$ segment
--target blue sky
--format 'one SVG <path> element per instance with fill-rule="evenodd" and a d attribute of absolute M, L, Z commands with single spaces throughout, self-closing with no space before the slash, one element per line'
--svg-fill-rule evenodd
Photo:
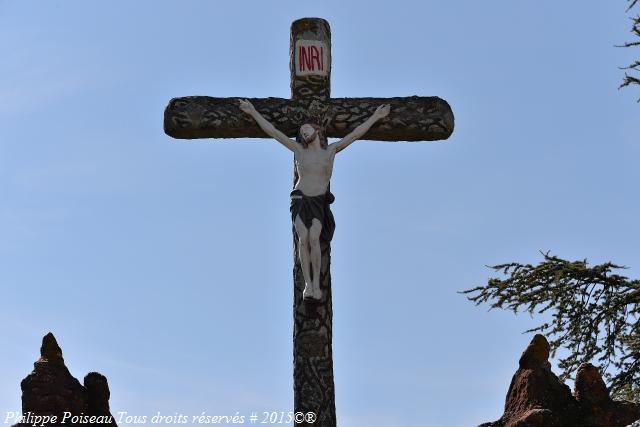
<path fill-rule="evenodd" d="M 456 292 L 485 282 L 491 272 L 484 266 L 508 261 L 538 262 L 541 249 L 565 257 L 628 264 L 630 277 L 640 276 L 638 165 L 640 149 L 637 90 L 618 91 L 623 66 L 633 61 L 634 51 L 613 48 L 631 37 L 624 2 L 396 1 L 387 3 L 323 1 L 224 2 L 186 1 L 34 2 L 0 1 L 0 270 L 1 300 L 0 412 L 20 409 L 20 380 L 31 371 L 43 335 L 50 330 L 57 336 L 72 374 L 81 379 L 88 371 L 97 370 L 110 379 L 112 411 L 140 415 L 289 411 L 292 405 L 292 279 L 291 228 L 288 207 L 292 176 L 292 155 L 273 140 L 177 141 L 162 134 L 162 112 L 170 97 L 193 95 L 260 97 L 289 97 L 288 47 L 290 22 L 306 15 L 326 18 L 332 26 L 332 94 L 336 97 L 438 95 L 452 104 L 457 123 L 453 136 L 446 142 L 405 143 L 357 142 L 337 157 L 332 185 L 337 230 L 333 243 L 334 353 L 337 410 L 340 426 L 460 427 L 498 419 L 519 356 L 531 337 L 521 333 L 539 320 L 473 306 Z"/>

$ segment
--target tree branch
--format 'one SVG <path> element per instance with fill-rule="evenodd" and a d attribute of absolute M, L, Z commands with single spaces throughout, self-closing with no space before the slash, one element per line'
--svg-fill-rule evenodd
<path fill-rule="evenodd" d="M 626 73 L 622 83 L 619 87 L 619 89 L 633 85 L 640 85 L 640 78 Z M 636 37 L 640 38 L 640 15 L 632 18 L 632 27 L 631 31 Z M 623 47 L 627 48 L 632 47 L 636 47 L 640 46 L 640 40 L 626 42 L 622 45 L 617 47 Z M 638 68 L 640 61 L 637 61 L 627 67 L 624 67 L 623 69 L 639 71 Z M 637 5 L 640 0 L 628 0 L 629 4 L 627 8 L 627 12 L 628 12 Z M 640 104 L 640 97 L 638 101 Z"/>
<path fill-rule="evenodd" d="M 525 332 L 538 332 L 549 335 L 552 355 L 560 348 L 569 349 L 569 355 L 559 360 L 559 366 L 562 371 L 561 379 L 571 378 L 580 365 L 596 358 L 602 363 L 606 378 L 610 381 L 612 393 L 626 393 L 630 382 L 633 390 L 638 392 L 635 398 L 640 399 L 640 327 L 637 322 L 640 317 L 640 280 L 631 280 L 615 272 L 625 268 L 610 262 L 589 267 L 587 260 L 570 262 L 548 253 L 542 253 L 544 260 L 537 265 L 514 263 L 503 264 L 489 267 L 505 276 L 500 278 L 490 278 L 485 286 L 480 286 L 460 292 L 476 305 L 488 303 L 491 309 L 497 308 L 540 314 L 552 310 L 552 320 Z"/>

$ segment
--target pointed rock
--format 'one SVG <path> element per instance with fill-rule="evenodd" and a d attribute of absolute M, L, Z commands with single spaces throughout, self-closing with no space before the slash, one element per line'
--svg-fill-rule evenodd
<path fill-rule="evenodd" d="M 519 361 L 520 368 L 527 369 L 534 369 L 542 367 L 550 367 L 548 360 L 550 352 L 550 345 L 544 336 L 540 334 L 536 334 L 528 346 L 523 353 Z"/>
<path fill-rule="evenodd" d="M 43 337 L 42 343 L 40 351 L 41 358 L 39 359 L 42 361 L 47 361 L 51 362 L 56 361 L 64 361 L 62 355 L 62 351 L 57 342 L 53 334 L 50 332 Z"/>
<path fill-rule="evenodd" d="M 625 401 L 613 401 L 610 397 L 608 390 L 603 380 L 599 370 L 594 366 L 588 363 L 580 366 L 577 373 L 575 383 L 575 396 L 581 407 L 581 417 L 586 426 L 612 426 L 621 427 L 629 425 L 640 418 L 640 405 Z"/>
<path fill-rule="evenodd" d="M 91 372 L 84 377 L 84 385 L 87 390 L 88 396 L 88 412 L 93 415 L 104 415 L 111 416 L 109 405 L 110 391 L 106 377 L 96 372 Z"/>
<path fill-rule="evenodd" d="M 609 402 L 611 400 L 606 386 L 598 369 L 590 363 L 585 363 L 580 366 L 577 372 L 575 383 L 575 396 L 578 401 L 584 404 L 600 404 Z"/>
<path fill-rule="evenodd" d="M 569 387 L 562 383 L 552 371 L 548 360 L 550 348 L 549 343 L 543 335 L 536 335 L 521 356 L 518 369 L 514 375 L 507 394 L 504 415 L 496 422 L 483 424 L 478 427 L 625 427 L 640 419 L 640 405 L 625 401 L 612 401 L 598 369 L 590 364 L 584 364 L 579 368 L 575 383 L 575 396 L 571 394 Z"/>
<path fill-rule="evenodd" d="M 76 378 L 71 375 L 64 363 L 61 350 L 53 334 L 49 333 L 43 337 L 40 353 L 40 357 L 34 364 L 34 371 L 21 381 L 22 397 L 22 405 L 23 413 L 30 412 L 45 415 L 60 415 L 64 412 L 81 413 L 86 411 L 87 403 L 86 391 Z"/>
<path fill-rule="evenodd" d="M 21 382 L 22 396 L 22 412 L 25 417 L 29 415 L 54 416 L 60 421 L 64 413 L 68 412 L 74 415 L 110 415 L 108 406 L 109 392 L 106 377 L 96 373 L 89 373 L 85 379 L 85 386 L 72 376 L 64 363 L 61 349 L 52 333 L 48 333 L 43 339 L 40 351 L 40 357 L 34 364 L 34 370 Z M 29 422 L 15 426 L 30 426 Z M 115 421 L 110 424 L 105 425 L 116 426 Z M 56 426 L 61 424 L 47 424 Z"/>

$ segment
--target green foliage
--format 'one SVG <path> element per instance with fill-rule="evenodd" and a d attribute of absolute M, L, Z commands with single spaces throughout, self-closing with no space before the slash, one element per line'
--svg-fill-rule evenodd
<path fill-rule="evenodd" d="M 631 31 L 637 39 L 633 41 L 625 43 L 622 47 L 640 47 L 640 15 L 632 17 L 632 27 Z M 623 82 L 620 86 L 620 88 L 626 87 L 632 85 L 640 85 L 640 75 L 633 75 L 626 72 Z M 638 72 L 640 72 L 640 60 L 638 60 L 623 69 Z M 629 11 L 637 5 L 640 0 L 628 0 L 629 4 L 627 11 Z M 637 102 L 640 102 L 639 98 Z"/>
<path fill-rule="evenodd" d="M 600 364 L 613 396 L 635 400 L 640 400 L 640 280 L 631 280 L 614 272 L 624 268 L 610 262 L 590 267 L 586 260 L 571 262 L 543 252 L 544 260 L 537 265 L 513 263 L 491 266 L 494 271 L 503 273 L 504 278 L 491 278 L 486 285 L 463 291 L 467 298 L 477 305 L 489 303 L 491 308 L 509 309 L 515 312 L 524 311 L 534 314 L 550 313 L 552 320 L 526 332 L 541 332 L 549 338 L 553 356 L 560 347 L 568 349 L 569 355 L 559 360 L 562 379 L 571 378 L 581 363 L 595 361 Z"/>

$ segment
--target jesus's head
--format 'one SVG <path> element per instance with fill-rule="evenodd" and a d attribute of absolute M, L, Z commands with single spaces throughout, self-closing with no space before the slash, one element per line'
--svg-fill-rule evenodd
<path fill-rule="evenodd" d="M 321 127 L 316 124 L 312 122 L 308 122 L 303 124 L 300 128 L 298 136 L 298 141 L 306 148 L 314 141 L 317 136 L 319 139 L 320 145 L 323 149 L 327 149 L 327 142 Z"/>

